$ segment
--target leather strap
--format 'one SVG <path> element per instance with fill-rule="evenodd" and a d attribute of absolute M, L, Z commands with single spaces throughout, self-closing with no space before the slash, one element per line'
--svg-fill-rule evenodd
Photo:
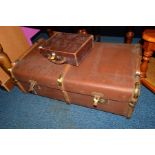
<path fill-rule="evenodd" d="M 71 104 L 71 102 L 68 94 L 67 91 L 62 90 L 66 103 Z"/>
<path fill-rule="evenodd" d="M 70 98 L 67 92 L 66 90 L 65 92 L 64 81 L 65 77 L 69 70 L 71 66 L 72 65 L 66 64 L 66 68 L 65 66 L 63 73 L 62 74 L 63 81 L 62 79 L 62 85 L 58 87 L 61 87 L 62 92 L 64 96 L 66 103 L 70 104 L 71 103 Z"/>

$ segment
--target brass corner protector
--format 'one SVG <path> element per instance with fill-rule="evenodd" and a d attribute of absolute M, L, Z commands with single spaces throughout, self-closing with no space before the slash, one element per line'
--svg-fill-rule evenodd
<path fill-rule="evenodd" d="M 139 96 L 140 96 L 140 82 L 136 81 L 135 84 L 135 86 L 133 92 L 132 97 L 128 105 L 129 107 L 128 106 L 128 111 L 127 118 L 131 118 L 131 116 L 133 112 L 137 101 Z"/>

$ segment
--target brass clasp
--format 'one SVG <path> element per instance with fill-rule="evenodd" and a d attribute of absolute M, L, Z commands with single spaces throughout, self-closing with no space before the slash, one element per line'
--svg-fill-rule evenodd
<path fill-rule="evenodd" d="M 97 95 L 95 95 L 93 99 L 93 106 L 97 107 L 98 103 L 106 104 L 108 100 L 103 98 L 104 97 L 101 97 Z"/>
<path fill-rule="evenodd" d="M 57 55 L 56 54 L 55 52 L 51 52 L 53 53 L 48 55 L 48 60 L 56 64 L 60 64 L 59 65 L 66 63 L 66 61 L 67 61 L 65 57 Z"/>
<path fill-rule="evenodd" d="M 50 59 L 51 61 L 56 59 L 56 54 L 53 52 L 51 56 L 48 57 L 49 61 Z"/>

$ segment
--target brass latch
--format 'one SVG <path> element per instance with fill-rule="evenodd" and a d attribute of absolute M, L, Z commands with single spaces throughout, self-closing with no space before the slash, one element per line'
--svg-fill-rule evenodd
<path fill-rule="evenodd" d="M 48 55 L 48 60 L 56 64 L 64 64 L 66 62 L 66 58 L 65 57 L 56 55 L 56 53 L 55 52 L 51 52 L 53 53 Z"/>
<path fill-rule="evenodd" d="M 49 61 L 50 59 L 51 61 L 56 59 L 56 54 L 53 52 L 51 56 L 48 57 Z"/>
<path fill-rule="evenodd" d="M 108 100 L 103 98 L 104 97 L 101 97 L 97 95 L 95 95 L 93 99 L 93 106 L 96 107 L 97 107 L 98 103 L 106 104 Z"/>
<path fill-rule="evenodd" d="M 59 56 L 52 56 L 49 60 L 54 63 L 60 65 L 66 63 L 66 61 L 67 61 L 65 57 Z"/>

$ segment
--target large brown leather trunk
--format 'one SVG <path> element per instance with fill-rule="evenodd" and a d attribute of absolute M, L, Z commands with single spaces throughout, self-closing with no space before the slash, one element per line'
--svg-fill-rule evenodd
<path fill-rule="evenodd" d="M 105 111 L 125 116 L 130 117 L 138 97 L 139 75 L 138 77 L 139 72 L 140 56 L 141 48 L 137 45 L 118 44 L 106 43 L 95 43 L 90 53 L 84 61 L 82 61 L 79 67 L 75 67 L 69 64 L 57 65 L 50 62 L 44 57 L 41 55 L 38 47 L 35 47 L 23 60 L 19 61 L 13 69 L 13 73 L 15 77 L 23 86 L 27 92 L 31 92 L 35 94 L 64 101 L 68 103 L 72 103 L 87 107 Z"/>

